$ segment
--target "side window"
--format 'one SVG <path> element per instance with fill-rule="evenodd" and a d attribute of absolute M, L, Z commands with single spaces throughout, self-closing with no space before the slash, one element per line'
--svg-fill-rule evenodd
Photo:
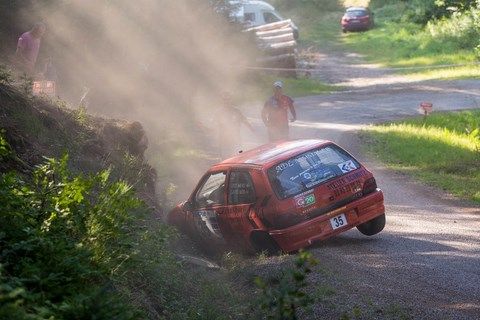
<path fill-rule="evenodd" d="M 255 192 L 252 180 L 250 174 L 246 171 L 233 171 L 230 175 L 228 197 L 229 205 L 248 204 L 255 202 Z"/>
<path fill-rule="evenodd" d="M 280 21 L 279 17 L 270 12 L 264 12 L 263 14 L 265 22 L 266 23 L 272 23 Z"/>
<path fill-rule="evenodd" d="M 253 12 L 249 12 L 251 13 L 244 13 L 244 22 L 255 22 L 255 13 Z"/>
<path fill-rule="evenodd" d="M 220 172 L 216 173 L 213 173 L 206 179 L 204 183 L 197 192 L 195 198 L 196 206 L 201 207 L 212 205 L 220 205 L 224 204 L 225 183 L 226 177 L 226 172 Z"/>

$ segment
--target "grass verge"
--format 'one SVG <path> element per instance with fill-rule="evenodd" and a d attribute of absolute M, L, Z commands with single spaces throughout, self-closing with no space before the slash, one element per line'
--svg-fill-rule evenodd
<path fill-rule="evenodd" d="M 368 6 L 371 1 L 365 0 L 345 0 L 303 1 L 299 3 L 283 0 L 277 0 L 273 2 L 283 15 L 292 19 L 299 26 L 301 46 L 319 48 L 326 50 L 341 51 L 346 50 L 356 52 L 364 55 L 367 61 L 394 68 L 409 67 L 422 67 L 422 69 L 416 69 L 398 70 L 399 73 L 411 76 L 418 80 L 437 79 L 455 79 L 476 78 L 480 76 L 480 66 L 463 66 L 452 68 L 435 68 L 435 66 L 457 64 L 470 64 L 478 62 L 478 55 L 468 38 L 472 32 L 465 25 L 471 24 L 466 16 L 450 20 L 434 21 L 426 26 L 408 21 L 409 8 L 407 1 L 387 2 L 377 1 L 370 5 L 375 15 L 375 28 L 367 32 L 341 33 L 340 20 L 346 7 L 354 5 Z M 433 68 L 423 68 L 431 65 Z"/>
<path fill-rule="evenodd" d="M 458 112 L 440 113 L 429 116 L 426 122 L 418 118 L 387 124 L 369 127 L 362 134 L 363 138 L 369 142 L 365 144 L 368 151 L 374 154 L 392 168 L 410 174 L 424 182 L 440 188 L 456 196 L 480 203 L 480 110 Z"/>
<path fill-rule="evenodd" d="M 293 97 L 298 97 L 310 95 L 318 95 L 339 89 L 337 87 L 325 84 L 317 80 L 305 78 L 298 78 L 296 79 L 292 78 L 278 77 L 271 75 L 261 75 L 256 80 L 256 87 L 252 87 L 250 88 L 252 96 L 258 96 L 265 99 L 272 95 L 273 85 L 274 81 L 281 80 L 284 84 L 284 93 Z"/>
<path fill-rule="evenodd" d="M 413 69 L 399 70 L 401 74 L 411 75 L 418 79 L 424 80 L 429 79 L 444 79 L 475 78 L 480 76 L 480 66 L 458 67 L 446 69 L 438 69 L 434 67 L 441 65 L 470 64 L 478 62 L 478 55 L 474 49 L 473 41 L 466 39 L 470 31 L 461 29 L 464 22 L 454 18 L 450 20 L 432 21 L 425 25 L 414 23 L 403 17 L 408 9 L 406 4 L 402 2 L 388 4 L 374 9 L 376 27 L 366 32 L 348 33 L 342 37 L 342 41 L 348 49 L 362 54 L 366 56 L 367 61 L 382 64 L 389 67 L 422 67 L 431 66 L 431 69 Z"/>
<path fill-rule="evenodd" d="M 434 39 L 419 25 L 408 23 L 385 22 L 381 20 L 377 22 L 377 27 L 367 32 L 346 34 L 342 39 L 348 49 L 365 55 L 367 61 L 377 63 L 394 68 L 408 67 L 413 69 L 399 70 L 402 74 L 412 75 L 418 78 L 426 79 L 437 78 L 472 78 L 480 76 L 480 66 L 459 67 L 444 69 L 434 68 L 440 65 L 469 64 L 478 62 L 477 57 L 473 50 L 461 49 L 447 43 L 438 42 Z M 432 65 L 432 69 L 415 69 L 411 67 L 425 67 Z"/>

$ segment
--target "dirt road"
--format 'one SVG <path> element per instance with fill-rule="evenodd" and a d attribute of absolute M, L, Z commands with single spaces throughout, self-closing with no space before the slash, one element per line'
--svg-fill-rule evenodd
<path fill-rule="evenodd" d="M 386 196 L 387 224 L 383 232 L 371 238 L 363 236 L 355 229 L 313 247 L 312 251 L 319 261 L 331 271 L 331 277 L 321 273 L 314 274 L 312 281 L 320 288 L 330 287 L 331 297 L 315 307 L 314 315 L 306 317 L 319 319 L 338 318 L 345 313 L 363 318 L 466 319 L 480 319 L 480 208 L 468 203 L 452 199 L 438 190 L 413 182 L 410 178 L 394 173 L 361 154 L 356 131 L 367 124 L 417 115 L 420 102 L 431 101 L 436 111 L 476 108 L 480 105 L 480 80 L 437 81 L 417 82 L 391 74 L 377 66 L 367 65 L 357 56 L 320 54 L 318 58 L 319 68 L 325 71 L 318 76 L 326 81 L 348 87 L 346 91 L 296 99 L 299 119 L 293 126 L 293 136 L 299 138 L 313 137 L 333 140 L 350 150 L 371 168 Z"/>

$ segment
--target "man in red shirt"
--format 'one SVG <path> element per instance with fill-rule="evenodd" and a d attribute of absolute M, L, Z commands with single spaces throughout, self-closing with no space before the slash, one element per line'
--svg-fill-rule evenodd
<path fill-rule="evenodd" d="M 262 110 L 262 119 L 268 130 L 269 139 L 271 142 L 281 140 L 285 140 L 289 138 L 289 127 L 288 110 L 292 115 L 292 119 L 289 121 L 294 122 L 296 119 L 296 112 L 293 103 L 293 101 L 290 97 L 283 94 L 283 83 L 277 80 L 274 84 L 274 95 L 267 100 Z"/>
<path fill-rule="evenodd" d="M 45 24 L 41 23 L 37 23 L 31 30 L 22 34 L 18 41 L 16 55 L 16 62 L 18 67 L 24 72 L 30 75 L 33 75 L 35 70 L 35 66 L 39 52 L 41 39 L 44 34 L 46 30 Z"/>

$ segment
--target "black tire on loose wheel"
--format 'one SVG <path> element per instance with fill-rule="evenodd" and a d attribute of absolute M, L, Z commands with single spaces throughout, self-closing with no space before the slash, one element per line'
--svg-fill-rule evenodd
<path fill-rule="evenodd" d="M 385 215 L 386 214 L 382 214 L 382 215 L 375 218 L 371 220 L 357 226 L 357 228 L 361 233 L 365 235 L 370 236 L 374 235 L 380 232 L 384 229 L 386 220 Z"/>
<path fill-rule="evenodd" d="M 250 240 L 252 245 L 257 252 L 264 252 L 268 255 L 275 255 L 281 253 L 281 249 L 275 241 L 267 232 L 263 231 L 253 231 L 250 236 Z"/>

